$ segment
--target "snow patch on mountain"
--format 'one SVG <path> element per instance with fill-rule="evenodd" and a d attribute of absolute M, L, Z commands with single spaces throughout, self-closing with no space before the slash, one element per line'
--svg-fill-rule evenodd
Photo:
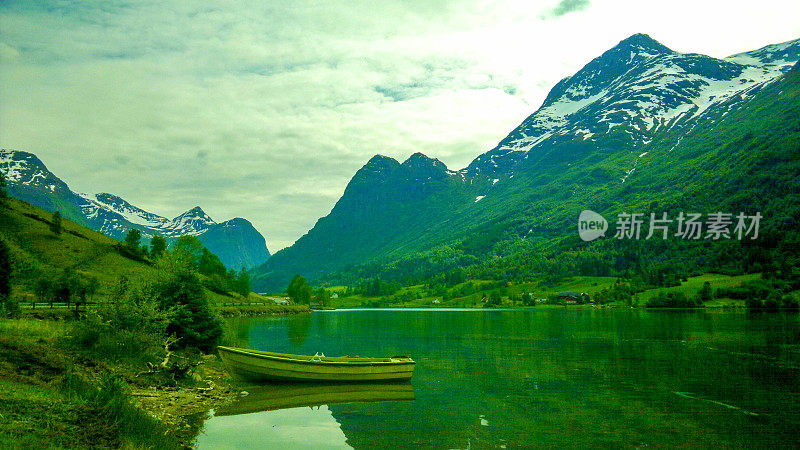
<path fill-rule="evenodd" d="M 27 162 L 19 160 L 13 158 L 13 153 L 9 151 L 3 150 L 0 153 L 0 168 L 3 172 L 7 181 L 10 182 L 25 184 L 29 184 L 31 182 L 21 180 L 22 175 L 27 169 Z"/>
<path fill-rule="evenodd" d="M 88 203 L 84 209 L 84 213 L 89 217 L 97 217 L 100 209 L 120 216 L 129 223 L 147 227 L 158 228 L 166 226 L 170 221 L 169 219 L 150 213 L 132 205 L 119 197 L 107 193 L 95 194 L 78 193 L 78 195 L 85 199 Z"/>
<path fill-rule="evenodd" d="M 556 102 L 540 109 L 537 113 L 536 118 L 532 123 L 535 127 L 550 131 L 562 127 L 567 124 L 568 117 L 578 112 L 585 107 L 604 97 L 606 93 L 604 90 L 596 94 L 582 98 L 584 91 L 568 90 L 564 97 L 563 97 Z M 545 138 L 544 135 L 534 140 L 534 145 Z"/>
<path fill-rule="evenodd" d="M 27 153 L 4 149 L 0 149 L 0 171 L 2 171 L 6 180 L 10 184 L 32 187 L 43 188 L 53 192 L 63 183 L 44 169 L 42 162 L 34 155 Z"/>
<path fill-rule="evenodd" d="M 82 212 L 89 220 L 106 221 L 101 225 L 102 231 L 118 231 L 129 228 L 131 224 L 143 227 L 143 233 L 147 236 L 158 234 L 168 237 L 178 237 L 182 235 L 200 236 L 217 223 L 203 211 L 200 207 L 196 207 L 172 219 L 166 218 L 143 210 L 114 195 L 105 193 L 95 194 L 80 193 L 79 196 L 86 200 L 86 204 L 81 205 Z"/>

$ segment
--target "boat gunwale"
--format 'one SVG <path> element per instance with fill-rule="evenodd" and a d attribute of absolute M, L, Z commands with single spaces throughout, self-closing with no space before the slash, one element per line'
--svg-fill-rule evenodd
<path fill-rule="evenodd" d="M 404 365 L 415 365 L 415 362 L 409 356 L 407 360 L 401 361 L 392 361 L 390 357 L 388 361 L 383 361 L 382 358 L 362 358 L 369 361 L 332 361 L 326 360 L 332 357 L 322 357 L 318 360 L 308 359 L 298 359 L 292 357 L 314 358 L 312 356 L 283 354 L 263 351 L 222 346 L 217 346 L 218 350 L 257 358 L 271 360 L 312 365 L 360 366 L 381 366 Z"/>

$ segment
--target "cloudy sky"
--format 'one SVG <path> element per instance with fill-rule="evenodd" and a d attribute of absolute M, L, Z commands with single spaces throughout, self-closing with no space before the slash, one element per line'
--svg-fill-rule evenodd
<path fill-rule="evenodd" d="M 569 0 L 243 1 L 226 0 L 26 1 L 0 1 L 0 143 L 1 147 L 34 152 L 77 192 L 112 192 L 147 210 L 170 217 L 199 204 L 217 221 L 245 216 L 266 236 L 271 252 L 291 244 L 331 210 L 353 173 L 377 152 L 403 160 L 418 150 L 458 170 L 494 145 L 540 105 L 550 87 L 626 37 L 637 32 L 647 33 L 672 49 L 720 57 L 800 37 L 800 7 L 797 0 L 746 2 L 687 0 L 656 2 L 637 0 Z"/>

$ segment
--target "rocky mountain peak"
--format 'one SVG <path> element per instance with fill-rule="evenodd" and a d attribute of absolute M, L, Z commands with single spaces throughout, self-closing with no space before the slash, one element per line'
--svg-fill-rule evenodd
<path fill-rule="evenodd" d="M 637 33 L 619 42 L 616 46 L 605 53 L 612 55 L 616 53 L 627 51 L 646 56 L 653 56 L 661 54 L 668 54 L 673 52 L 672 50 L 649 36 L 649 35 L 641 33 Z"/>
<path fill-rule="evenodd" d="M 391 178 L 400 165 L 398 161 L 390 157 L 378 154 L 376 154 L 362 167 L 358 170 L 349 184 L 348 187 L 377 182 Z"/>
<path fill-rule="evenodd" d="M 155 234 L 163 235 L 170 242 L 182 235 L 195 235 L 230 268 L 251 267 L 264 262 L 270 255 L 264 238 L 246 219 L 236 218 L 218 225 L 199 205 L 172 219 L 151 213 L 133 205 L 118 195 L 105 192 L 97 194 L 81 194 L 72 192 L 66 184 L 49 170 L 35 154 L 0 148 L 0 170 L 6 178 L 6 188 L 10 196 L 30 203 L 51 212 L 58 210 L 67 219 L 89 227 L 121 241 L 132 228 L 140 230 L 145 241 Z"/>
<path fill-rule="evenodd" d="M 217 223 L 207 215 L 200 206 L 196 206 L 191 209 L 181 214 L 172 220 L 173 227 L 185 230 L 189 234 L 201 233 L 211 226 Z"/>
<path fill-rule="evenodd" d="M 640 33 L 628 37 L 590 62 L 575 74 L 562 80 L 551 90 L 542 106 L 546 107 L 563 100 L 573 101 L 589 98 L 601 92 L 622 75 L 636 65 L 643 61 L 654 57 L 673 54 L 672 50 L 645 34 Z"/>
<path fill-rule="evenodd" d="M 393 158 L 379 154 L 376 154 L 367 162 L 363 168 L 378 172 L 383 171 L 394 169 L 401 164 Z"/>
<path fill-rule="evenodd" d="M 400 165 L 410 170 L 415 174 L 421 176 L 428 176 L 433 174 L 444 173 L 448 170 L 444 163 L 437 159 L 429 157 L 420 152 L 417 152 L 413 154 L 405 161 Z"/>
<path fill-rule="evenodd" d="M 196 206 L 178 216 L 180 217 L 189 217 L 208 218 L 210 221 L 210 218 L 200 206 Z"/>

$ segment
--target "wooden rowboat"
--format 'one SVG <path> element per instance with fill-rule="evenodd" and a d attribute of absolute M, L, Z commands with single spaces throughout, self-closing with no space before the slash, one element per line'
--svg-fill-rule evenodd
<path fill-rule="evenodd" d="M 335 357 L 296 355 L 220 346 L 218 348 L 220 356 L 231 375 L 253 381 L 268 381 L 272 380 L 285 381 L 334 382 L 355 382 L 396 381 L 409 380 L 413 374 L 415 362 L 407 356 L 396 356 L 384 358 L 344 357 Z"/>

